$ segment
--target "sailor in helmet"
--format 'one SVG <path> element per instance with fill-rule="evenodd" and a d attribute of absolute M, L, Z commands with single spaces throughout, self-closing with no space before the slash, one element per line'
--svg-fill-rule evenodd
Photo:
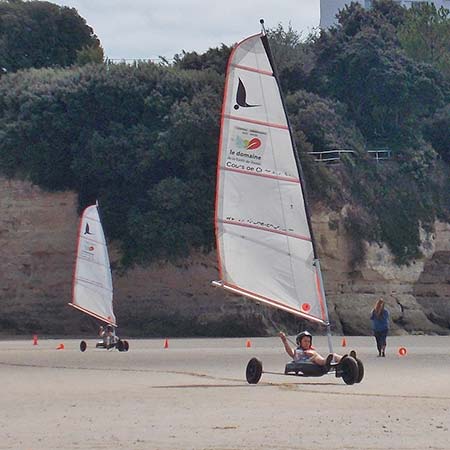
<path fill-rule="evenodd" d="M 296 337 L 297 348 L 293 348 L 290 346 L 284 333 L 280 331 L 279 335 L 289 356 L 296 362 L 312 362 L 320 366 L 325 366 L 329 369 L 331 364 L 333 361 L 339 363 L 342 358 L 342 356 L 335 353 L 330 354 L 325 358 L 312 348 L 312 335 L 307 331 L 302 331 Z"/>
<path fill-rule="evenodd" d="M 117 343 L 118 339 L 115 333 L 114 327 L 110 324 L 108 324 L 105 329 L 103 336 L 103 340 L 104 346 L 108 349 L 112 347 Z"/>

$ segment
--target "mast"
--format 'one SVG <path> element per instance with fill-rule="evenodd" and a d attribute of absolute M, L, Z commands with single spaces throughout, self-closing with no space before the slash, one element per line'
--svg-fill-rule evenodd
<path fill-rule="evenodd" d="M 326 318 L 326 324 L 328 343 L 330 353 L 333 353 L 333 350 L 331 338 L 331 326 L 329 321 L 329 317 L 320 264 L 316 248 L 316 244 L 311 219 L 311 212 L 308 200 L 308 196 L 305 187 L 304 174 L 298 150 L 292 132 L 292 128 L 286 107 L 284 96 L 279 77 L 267 36 L 264 24 L 264 19 L 260 19 L 261 28 L 262 28 L 261 38 L 272 68 L 275 79 L 277 83 L 286 117 L 288 124 L 289 132 L 293 149 L 295 160 L 300 177 L 299 178 L 302 189 L 306 214 L 314 255 L 314 264 L 317 269 L 320 282 L 319 284 L 324 303 Z"/>
<path fill-rule="evenodd" d="M 311 214 L 304 182 L 304 175 L 296 144 L 292 134 L 292 129 L 286 107 L 283 93 L 278 73 L 271 50 L 264 25 L 264 19 L 260 19 L 262 31 L 261 39 L 272 67 L 274 77 L 277 83 L 285 113 L 294 154 L 296 165 L 300 176 L 299 178 L 302 189 L 307 218 L 314 254 L 314 259 L 318 260 L 313 230 L 311 222 Z"/>

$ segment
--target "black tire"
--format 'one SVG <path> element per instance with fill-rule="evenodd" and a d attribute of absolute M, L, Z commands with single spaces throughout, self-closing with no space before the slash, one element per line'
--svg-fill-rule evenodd
<path fill-rule="evenodd" d="M 349 356 L 343 359 L 341 363 L 342 377 L 343 381 L 348 385 L 351 385 L 355 383 L 359 376 L 358 369 L 358 364 L 356 360 Z"/>
<path fill-rule="evenodd" d="M 246 370 L 246 378 L 248 383 L 251 384 L 257 384 L 259 381 L 262 375 L 262 363 L 256 358 L 252 358 L 248 363 Z"/>
<path fill-rule="evenodd" d="M 120 340 L 116 343 L 116 347 L 119 352 L 125 351 L 124 350 L 124 341 Z"/>
<path fill-rule="evenodd" d="M 364 377 L 364 366 L 361 360 L 357 358 L 356 357 L 356 361 L 358 366 L 358 376 L 356 380 L 355 379 L 355 383 L 360 383 Z"/>
<path fill-rule="evenodd" d="M 124 351 L 126 351 L 126 353 L 129 349 L 129 345 L 128 341 L 124 340 L 123 342 L 124 344 Z"/>
<path fill-rule="evenodd" d="M 81 341 L 80 344 L 80 350 L 81 352 L 85 352 L 85 351 L 87 348 L 87 343 L 85 341 Z"/>

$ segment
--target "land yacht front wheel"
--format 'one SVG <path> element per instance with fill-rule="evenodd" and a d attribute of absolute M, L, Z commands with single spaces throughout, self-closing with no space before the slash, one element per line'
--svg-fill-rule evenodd
<path fill-rule="evenodd" d="M 262 363 L 256 358 L 252 358 L 248 363 L 246 370 L 246 378 L 248 383 L 251 384 L 257 384 L 259 381 L 262 375 Z"/>

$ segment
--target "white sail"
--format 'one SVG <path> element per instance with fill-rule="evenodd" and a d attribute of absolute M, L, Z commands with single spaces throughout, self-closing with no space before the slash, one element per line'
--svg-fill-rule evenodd
<path fill-rule="evenodd" d="M 314 252 L 312 237 L 291 135 L 279 87 L 268 51 L 267 38 L 263 33 L 250 37 L 237 44 L 229 58 L 221 119 L 221 131 L 217 171 L 215 225 L 220 277 L 221 281 L 213 283 L 231 291 L 284 310 L 319 323 L 328 324 L 328 316 L 320 271 Z"/>
<path fill-rule="evenodd" d="M 91 205 L 84 210 L 81 217 L 78 233 L 78 241 L 73 283 L 73 292 L 72 301 L 69 305 L 105 322 L 116 326 L 116 319 L 113 312 L 113 289 L 109 258 L 104 234 L 99 215 L 97 205 Z"/>

